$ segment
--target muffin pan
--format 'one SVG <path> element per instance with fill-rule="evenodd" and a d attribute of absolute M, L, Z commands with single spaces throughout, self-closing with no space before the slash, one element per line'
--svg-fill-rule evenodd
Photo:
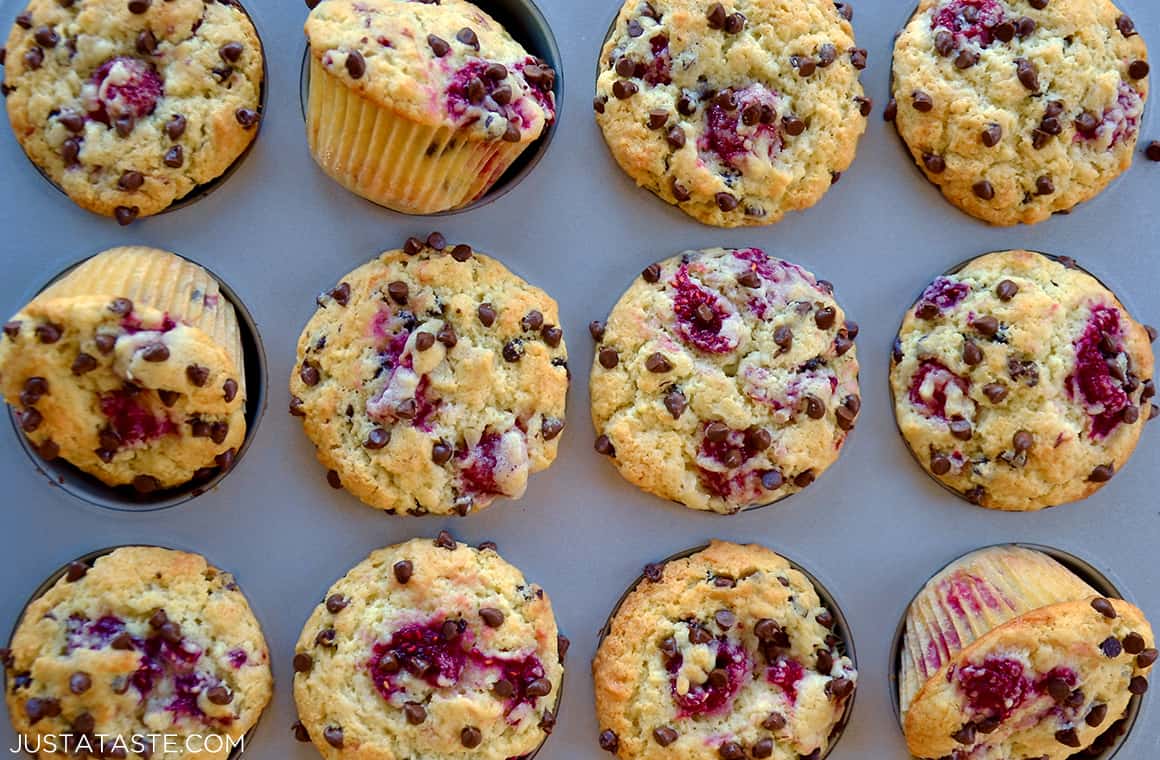
<path fill-rule="evenodd" d="M 841 602 L 859 653 L 860 689 L 848 728 L 828 760 L 909 760 L 890 700 L 890 646 L 900 614 L 934 568 L 978 546 L 1014 542 L 1049 545 L 1087 559 L 1160 624 L 1160 565 L 1154 561 L 1160 529 L 1154 474 L 1160 469 L 1160 426 L 1147 427 L 1130 465 L 1085 502 L 1032 514 L 999 513 L 975 507 L 937 486 L 914 462 L 896 431 L 887 380 L 891 347 L 902 313 L 937 274 L 985 251 L 1025 248 L 1073 257 L 1101 278 L 1139 319 L 1160 321 L 1157 189 L 1160 167 L 1138 154 L 1134 166 L 1093 201 L 1033 227 L 991 228 L 957 211 L 915 170 L 881 113 L 888 96 L 891 42 L 914 3 L 854 0 L 857 43 L 871 52 L 862 80 L 875 108 L 853 166 L 818 205 L 765 229 L 708 229 L 635 187 L 610 157 L 591 112 L 597 53 L 621 1 L 536 0 L 560 43 L 565 79 L 552 148 L 511 192 L 469 211 L 433 220 L 396 215 L 346 192 L 317 169 L 307 150 L 299 98 L 305 4 L 247 0 L 262 35 L 270 78 L 261 139 L 228 182 L 184 212 L 141 219 L 126 228 L 72 206 L 41 182 L 7 127 L 0 125 L 0 220 L 6 239 L 0 310 L 12 314 L 57 272 L 89 253 L 116 245 L 149 244 L 190 255 L 242 293 L 268 351 L 271 413 L 250 430 L 250 451 L 214 489 L 178 508 L 147 514 L 96 509 L 48 482 L 22 455 L 16 431 L 0 431 L 0 481 L 5 489 L 0 627 L 16 623 L 28 593 L 63 561 L 99 546 L 168 543 L 205 554 L 236 574 L 264 628 L 272 654 L 276 696 L 247 747 L 250 760 L 317 760 L 318 752 L 292 738 L 291 657 L 300 628 L 332 582 L 373 549 L 447 528 L 463 541 L 496 540 L 503 556 L 551 592 L 559 624 L 573 639 L 559 723 L 537 760 L 601 759 L 588 665 L 607 613 L 641 566 L 673 549 L 714 539 L 760 543 L 813 569 Z M 329 487 L 297 420 L 285 413 L 296 338 L 315 309 L 314 296 L 366 259 L 434 229 L 490 253 L 558 300 L 573 373 L 567 428 L 554 466 L 531 481 L 525 497 L 464 518 L 388 517 Z M 586 386 L 593 345 L 585 325 L 606 317 L 625 285 L 650 263 L 688 248 L 752 245 L 832 279 L 843 306 L 861 328 L 858 345 L 863 402 L 858 426 L 838 462 L 809 489 L 775 506 L 726 517 L 695 513 L 638 491 L 594 452 Z M 1152 760 L 1160 743 L 1160 701 L 1151 693 L 1116 760 Z M 1154 49 L 1160 44 L 1160 4 L 1119 0 Z M 1160 120 L 1150 106 L 1141 125 L 1141 146 L 1160 137 Z M 0 719 L 0 748 L 16 745 L 7 719 Z M 9 21 L 23 8 L 20 0 L 0 4 Z M 260 384 L 249 384 L 251 399 L 261 409 Z"/>

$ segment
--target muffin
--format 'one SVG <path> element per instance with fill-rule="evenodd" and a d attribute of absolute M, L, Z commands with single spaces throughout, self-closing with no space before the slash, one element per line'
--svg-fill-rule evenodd
<path fill-rule="evenodd" d="M 1014 546 L 1000 546 L 974 552 L 951 564 L 928 582 L 908 609 L 899 682 L 900 705 L 908 747 L 913 755 L 924 758 L 965 757 L 981 760 L 1004 760 L 1015 757 L 1060 760 L 1083 755 L 1126 711 L 1131 698 L 1148 690 L 1147 672 L 1157 657 L 1151 626 L 1137 607 L 1117 599 L 1108 600 L 1069 570 L 1043 553 Z"/>
<path fill-rule="evenodd" d="M 300 335 L 295 368 L 290 379 L 291 413 L 300 417 L 333 486 L 345 488 L 369 505 L 393 513 L 462 515 L 488 507 L 499 495 L 517 499 L 524 494 L 529 474 L 545 469 L 555 460 L 569 381 L 566 350 L 555 301 L 493 260 L 462 244 L 451 246 L 435 232 L 424 242 L 411 237 L 402 250 L 389 251 L 355 270 L 319 299 L 319 309 Z"/>
<path fill-rule="evenodd" d="M 197 188 L 221 176 L 238 159 L 257 135 L 263 77 L 263 51 L 255 29 L 240 3 L 193 0 L 87 0 L 75 3 L 52 0 L 30 0 L 8 36 L 4 88 L 12 130 L 31 161 L 79 206 L 127 225 L 138 217 L 159 213 Z"/>
<path fill-rule="evenodd" d="M 49 590 L 27 607 L 5 655 L 8 711 L 15 729 L 30 747 L 41 746 L 39 757 L 102 757 L 225 760 L 257 721 L 272 695 L 268 650 L 257 619 L 231 576 L 211 566 L 199 555 L 153 547 L 121 547 L 89 563 L 73 562 Z"/>
<path fill-rule="evenodd" d="M 239 329 L 234 309 L 207 270 L 170 252 L 145 247 L 114 248 L 88 259 L 45 289 L 4 325 L 0 346 L 0 390 L 17 415 L 20 428 L 44 460 L 60 458 L 111 486 L 131 485 L 142 494 L 177 486 L 231 466 L 245 436 L 245 374 Z"/>
<path fill-rule="evenodd" d="M 626 479 L 646 491 L 694 509 L 726 513 L 772 502 L 809 486 L 837 458 L 860 409 L 855 339 L 858 329 L 833 298 L 833 286 L 796 265 L 773 257 L 756 248 L 689 251 L 646 268 L 616 303 L 606 324 L 595 321 L 590 327 L 597 344 L 590 381 L 592 419 L 597 432 L 596 451 L 607 456 Z"/>
<path fill-rule="evenodd" d="M 335 584 L 307 622 L 296 645 L 294 695 L 301 722 L 295 727 L 300 740 L 311 741 L 326 760 L 421 757 L 427 760 L 468 757 L 489 760 L 523 757 L 535 751 L 554 729 L 567 640 L 559 637 L 550 601 L 542 589 L 529 583 L 488 544 L 478 549 L 459 544 L 444 531 L 437 539 L 417 539 L 376 551 Z"/>
<path fill-rule="evenodd" d="M 835 615 L 824 606 L 809 579 L 778 554 L 759 546 L 712 542 L 704 551 L 645 568 L 645 576 L 617 608 L 593 662 L 600 747 L 625 760 L 645 760 L 678 757 L 690 760 L 803 759 L 816 760 L 827 753 L 851 702 L 857 680 L 856 669 L 835 629 Z"/>
<path fill-rule="evenodd" d="M 775 1 L 626 0 L 601 52 L 595 102 L 596 120 L 617 163 L 636 183 L 703 223 L 721 227 L 767 225 L 779 221 L 786 212 L 812 207 L 851 164 L 872 107 L 859 82 L 859 72 L 866 67 L 867 52 L 856 47 L 847 4 L 823 0 Z"/>
<path fill-rule="evenodd" d="M 427 214 L 459 208 L 483 196 L 530 145 L 540 138 L 555 118 L 555 71 L 544 61 L 528 53 L 494 18 L 466 0 L 445 0 L 436 3 L 399 0 L 322 0 L 312 11 L 304 27 L 310 48 L 307 134 L 312 157 L 330 177 L 354 193 L 383 206 L 406 213 Z"/>
<path fill-rule="evenodd" d="M 1154 416 L 1153 355 L 1149 343 L 1155 332 L 1137 323 L 1108 289 L 1065 257 L 1055 260 L 1038 253 L 1019 250 L 986 254 L 930 284 L 905 317 L 895 345 L 890 378 L 896 417 L 903 437 L 921 465 L 940 482 L 979 505 L 997 510 L 1034 510 L 1084 498 L 1102 487 L 1127 462 L 1139 439 L 1145 422 Z"/>
<path fill-rule="evenodd" d="M 1034 224 L 1096 196 L 1131 164 L 1148 91 L 1147 47 L 1130 19 L 1108 0 L 923 0 L 895 43 L 892 92 L 897 129 L 921 170 L 952 204 L 971 215 L 996 225 Z"/>

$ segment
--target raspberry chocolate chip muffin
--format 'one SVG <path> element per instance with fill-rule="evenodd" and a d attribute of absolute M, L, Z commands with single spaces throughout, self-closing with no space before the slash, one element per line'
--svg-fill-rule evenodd
<path fill-rule="evenodd" d="M 614 614 L 593 663 L 600 747 L 626 760 L 643 760 L 680 757 L 692 760 L 729 759 L 817 760 L 828 752 L 853 696 L 858 673 L 835 629 L 835 615 L 824 606 L 809 579 L 778 554 L 759 546 L 713 542 L 704 550 L 660 566 L 651 565 Z"/>
<path fill-rule="evenodd" d="M 354 193 L 396 211 L 425 214 L 459 208 L 483 196 L 530 145 L 540 138 L 555 118 L 555 71 L 544 61 L 528 53 L 495 19 L 473 4 L 460 0 L 413 2 L 402 0 L 322 0 L 312 11 L 304 27 L 311 48 L 307 134 L 313 158 L 330 177 Z"/>
<path fill-rule="evenodd" d="M 296 367 L 290 379 L 291 413 L 301 417 L 332 485 L 345 487 L 367 504 L 396 514 L 462 514 L 486 508 L 497 496 L 522 497 L 530 474 L 547 468 L 555 460 L 569 381 L 566 350 L 555 301 L 493 260 L 462 244 L 452 246 L 435 232 L 424 242 L 411 237 L 402 250 L 389 251 L 347 275 L 340 284 L 319 298 L 319 308 L 299 338 Z"/>
<path fill-rule="evenodd" d="M 554 729 L 567 641 L 559 636 L 549 598 L 541 588 L 529 583 L 488 544 L 477 549 L 458 543 L 445 531 L 436 539 L 418 539 L 376 551 L 332 586 L 303 629 L 294 656 L 294 696 L 300 718 L 295 734 L 314 745 L 327 760 L 350 758 L 478 758 L 488 760 L 522 757 L 534 752 Z"/>
<path fill-rule="evenodd" d="M 254 26 L 239 3 L 204 0 L 83 0 L 32 0 L 16 20 L 8 39 L 4 88 L 12 129 L 30 159 L 79 206 L 127 225 L 138 217 L 159 213 L 198 187 L 222 175 L 257 136 L 263 71 L 263 51 Z"/>
<path fill-rule="evenodd" d="M 1148 690 L 1147 675 L 1157 656 L 1151 627 L 1139 609 L 1124 601 L 1106 598 L 1052 558 L 1039 552 L 1010 545 L 981 550 L 959 559 L 930 580 L 911 605 L 907 615 L 899 681 L 900 706 L 909 750 L 919 758 L 1015 759 L 1058 760 L 1086 755 L 1084 749 L 1101 746 L 1102 737 L 1126 712 L 1131 698 Z"/>
<path fill-rule="evenodd" d="M 28 606 L 5 655 L 8 710 L 15 729 L 31 747 L 56 747 L 58 751 L 41 751 L 40 757 L 164 758 L 168 760 L 228 758 L 231 747 L 253 727 L 273 694 L 268 652 L 259 624 L 231 575 L 211 566 L 199 555 L 153 547 L 122 547 L 100 557 L 91 565 L 75 561 L 49 591 Z M 168 752 L 161 746 L 160 734 L 168 737 Z"/>
<path fill-rule="evenodd" d="M 975 503 L 989 508 L 1016 511 L 1034 510 L 1084 498 L 1099 489 L 1127 462 L 1140 437 L 1145 422 L 1155 416 L 1151 330 L 1137 323 L 1108 289 L 1068 259 L 1053 260 L 1041 254 L 1021 250 L 986 254 L 930 284 L 904 319 L 895 347 L 890 377 L 896 416 L 902 435 L 920 463 L 939 481 Z"/>
<path fill-rule="evenodd" d="M 728 513 L 771 502 L 807 487 L 836 460 L 860 409 L 855 339 L 858 330 L 834 299 L 832 286 L 798 266 L 754 248 L 689 251 L 646 268 L 615 305 L 606 324 L 597 322 L 590 326 L 597 345 L 590 381 L 592 419 L 598 434 L 596 450 L 609 457 L 623 477 L 644 490 L 694 509 Z"/>
<path fill-rule="evenodd" d="M 792 4 L 770 0 L 648 0 L 627 0 L 602 51 L 594 104 L 597 121 L 616 161 L 636 182 L 703 223 L 723 227 L 773 224 L 786 212 L 814 206 L 851 163 L 873 103 L 863 93 L 858 74 L 866 66 L 867 52 L 856 47 L 847 6 L 830 0 L 801 0 Z"/>
<path fill-rule="evenodd" d="M 60 458 L 111 486 L 130 485 L 143 494 L 178 486 L 230 467 L 246 436 L 246 383 L 240 335 L 235 310 L 211 275 L 201 267 L 173 253 L 144 247 L 114 248 L 90 258 L 44 290 L 4 325 L 0 343 L 0 391 L 17 413 L 20 428 L 43 459 Z"/>
<path fill-rule="evenodd" d="M 968 213 L 995 225 L 1034 224 L 1094 197 L 1131 164 L 1148 89 L 1147 47 L 1130 19 L 1108 0 L 924 0 L 895 43 L 892 89 L 896 126 L 918 165 L 951 203 Z"/>

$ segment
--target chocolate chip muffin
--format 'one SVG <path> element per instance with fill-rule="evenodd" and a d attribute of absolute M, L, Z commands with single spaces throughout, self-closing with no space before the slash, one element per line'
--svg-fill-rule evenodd
<path fill-rule="evenodd" d="M 314 7 L 304 27 L 311 49 L 307 133 L 313 158 L 328 175 L 354 193 L 399 212 L 428 214 L 461 207 L 483 196 L 529 146 L 539 139 L 556 117 L 555 72 L 546 62 L 532 55 L 486 12 L 467 1 L 411 2 L 396 0 L 309 0 Z"/>
<path fill-rule="evenodd" d="M 847 5 L 826 0 L 803 0 L 793 3 L 759 0 L 708 2 L 704 0 L 627 0 L 601 53 L 594 105 L 597 121 L 617 162 L 636 182 L 703 223 L 723 227 L 773 224 L 786 212 L 814 206 L 851 162 L 873 104 L 863 93 L 858 74 L 866 66 L 867 52 L 856 47 Z"/>
<path fill-rule="evenodd" d="M 1034 510 L 1084 498 L 1099 489 L 1127 462 L 1140 437 L 1145 422 L 1155 416 L 1151 339 L 1155 332 L 1137 323 L 1109 290 L 1069 259 L 1053 260 L 1041 254 L 1021 250 L 987 254 L 932 282 L 905 317 L 895 346 L 890 378 L 897 420 L 903 436 L 921 465 L 942 483 L 979 505 L 999 510 Z"/>
<path fill-rule="evenodd" d="M 300 416 L 334 487 L 343 486 L 367 504 L 394 514 L 465 514 L 488 507 L 497 496 L 522 497 L 530 474 L 547 468 L 556 457 L 569 380 L 566 349 L 554 299 L 507 270 L 502 264 L 462 244 L 452 246 L 435 232 L 424 242 L 411 237 L 402 250 L 389 251 L 354 271 L 319 299 L 319 308 L 299 338 L 296 366 L 290 381 L 291 413 Z"/>
<path fill-rule="evenodd" d="M 131 486 L 143 494 L 182 485 L 231 466 L 246 434 L 246 385 L 240 333 L 233 305 L 221 294 L 218 282 L 202 267 L 172 253 L 142 246 L 110 249 L 87 260 L 40 293 L 5 324 L 0 339 L 0 391 L 16 411 L 21 429 L 43 460 L 61 458 L 110 486 Z"/>
<path fill-rule="evenodd" d="M 300 719 L 295 731 L 302 741 L 311 741 L 327 760 L 374 758 L 474 758 L 498 760 L 525 756 L 535 751 L 554 729 L 567 640 L 559 637 L 550 601 L 542 588 L 529 583 L 488 544 L 478 549 L 460 544 L 444 531 L 437 539 L 417 539 L 376 551 L 332 586 L 303 629 L 294 656 L 294 695 Z"/>
<path fill-rule="evenodd" d="M 614 614 L 593 663 L 600 747 L 625 760 L 643 760 L 679 757 L 693 760 L 794 759 L 825 756 L 854 693 L 858 673 L 835 629 L 835 615 L 823 605 L 809 579 L 778 554 L 759 546 L 715 542 L 688 557 L 646 567 L 645 575 Z"/>
<path fill-rule="evenodd" d="M 1090 756 L 1083 750 L 1101 751 L 1102 736 L 1124 715 L 1132 697 L 1148 690 L 1147 674 L 1157 658 L 1151 627 L 1140 610 L 1125 601 L 1107 599 L 1050 556 L 1014 545 L 985 549 L 963 557 L 932 578 L 911 605 L 907 615 L 899 684 L 900 705 L 909 750 L 921 758 L 964 757 L 981 760 L 1005 760 L 1018 757 L 1051 760 Z"/>
<path fill-rule="evenodd" d="M 122 547 L 100 557 L 91 565 L 75 561 L 47 592 L 27 607 L 4 658 L 8 710 L 15 729 L 33 747 L 42 746 L 41 757 L 165 758 L 169 760 L 226 760 L 232 748 L 255 724 L 273 694 L 268 652 L 260 626 L 231 576 L 211 566 L 199 555 L 153 547 Z M 158 735 L 169 737 L 165 746 Z"/>
<path fill-rule="evenodd" d="M 607 456 L 626 479 L 646 491 L 695 509 L 727 513 L 777 500 L 808 486 L 836 460 L 860 409 L 855 338 L 859 330 L 834 299 L 832 286 L 798 266 L 754 248 L 689 251 L 646 268 L 615 305 L 606 324 L 597 322 L 590 326 L 597 345 L 590 381 L 592 419 L 597 432 L 596 451 Z"/>
<path fill-rule="evenodd" d="M 200 186 L 222 175 L 256 137 L 263 75 L 263 51 L 254 26 L 238 2 L 208 2 L 201 0 L 85 0 L 81 2 L 32 0 L 16 20 L 8 39 L 4 88 L 12 129 L 30 159 L 79 206 L 127 225 L 139 216 L 155 215 Z"/>
<path fill-rule="evenodd" d="M 1108 0 L 924 0 L 895 43 L 892 93 L 896 109 L 896 125 L 919 167 L 951 203 L 973 216 L 998 225 L 1038 222 L 1094 197 L 1131 164 L 1148 89 L 1147 47 L 1130 19 Z"/>

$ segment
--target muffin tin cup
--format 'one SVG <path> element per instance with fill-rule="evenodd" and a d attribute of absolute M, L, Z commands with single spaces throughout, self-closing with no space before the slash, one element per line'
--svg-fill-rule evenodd
<path fill-rule="evenodd" d="M 222 279 L 202 264 L 180 254 L 175 254 L 202 267 L 218 283 L 221 295 L 235 308 L 241 339 L 246 381 L 246 436 L 236 452 L 233 464 L 226 470 L 215 469 L 209 477 L 193 480 L 183 485 L 146 494 L 138 492 L 131 486 L 109 486 L 61 458 L 50 461 L 44 460 L 22 432 L 17 412 L 8 405 L 8 416 L 17 441 L 37 469 L 50 483 L 82 501 L 109 510 L 125 512 L 149 512 L 171 508 L 189 501 L 216 487 L 238 466 L 251 445 L 267 405 L 267 362 L 264 347 L 255 321 L 237 293 Z M 39 293 L 65 276 L 87 259 L 68 267 L 46 283 Z"/>
<path fill-rule="evenodd" d="M 1019 512 L 991 509 L 975 504 L 962 492 L 954 488 L 930 472 L 920 455 L 913 448 L 903 433 L 898 421 L 896 406 L 897 400 L 892 383 L 888 382 L 891 401 L 890 409 L 896 430 L 906 449 L 925 474 L 942 488 L 962 500 L 973 506 L 990 511 L 1012 514 L 1019 514 Z M 1101 279 L 1069 257 L 1061 255 L 1048 253 L 1028 248 L 1007 250 L 1023 250 L 1040 255 L 1051 260 L 1082 272 L 1088 275 L 1114 295 L 1114 291 Z M 958 273 L 975 260 L 1001 251 L 988 251 L 963 260 L 943 272 L 940 276 L 950 276 Z M 919 294 L 903 313 L 903 318 L 916 307 L 921 298 L 921 294 L 930 283 L 922 285 Z M 1074 501 L 1046 507 L 1035 511 L 1041 511 L 1075 503 Z M 894 362 L 892 357 L 888 371 L 893 372 Z"/>
<path fill-rule="evenodd" d="M 1007 544 L 996 544 L 972 550 L 952 560 L 931 575 L 923 585 L 951 565 L 968 555 L 983 549 L 1007 547 L 1017 547 L 1043 553 L 1057 561 L 1108 598 L 1125 599 L 1118 587 L 1102 572 L 1088 562 L 1066 551 L 1051 546 L 1022 542 L 1014 542 Z M 1071 760 L 1111 760 L 1126 743 L 1142 707 L 1143 698 L 1140 694 L 1131 698 L 1123 718 L 1114 721 L 1090 748 L 1077 752 L 1070 756 Z M 893 637 L 890 650 L 889 695 L 894 714 L 901 730 L 902 724 L 899 690 L 899 681 L 906 628 L 906 618 L 912 604 L 922 591 L 922 586 L 907 604 Z M 1101 744 L 1107 745 L 1093 753 Z"/>
<path fill-rule="evenodd" d="M 257 143 L 266 111 L 269 77 L 268 64 L 264 45 L 257 25 L 253 17 L 239 0 L 231 0 L 231 4 L 239 8 L 251 22 L 254 28 L 260 51 L 262 52 L 262 81 L 259 91 L 258 122 L 254 127 L 254 137 L 243 151 L 226 169 L 222 174 L 202 184 L 196 186 L 183 196 L 174 200 L 170 205 L 155 214 L 138 218 L 137 221 L 159 216 L 191 206 L 221 187 L 241 166 Z M 37 172 L 50 186 L 73 202 L 65 190 L 56 183 L 43 168 L 25 154 L 29 162 Z"/>
<path fill-rule="evenodd" d="M 66 575 L 70 566 L 74 563 L 81 563 L 91 568 L 97 559 L 110 554 L 118 549 L 142 546 L 172 550 L 172 547 L 137 543 L 111 546 L 88 552 L 63 565 L 48 575 L 32 593 L 17 616 L 8 636 L 8 645 L 10 646 L 29 606 L 47 593 L 60 579 Z M 236 760 L 241 757 L 261 722 L 261 715 L 243 736 L 241 741 L 228 756 L 226 760 Z M 36 757 L 29 753 L 28 757 Z"/>
<path fill-rule="evenodd" d="M 840 639 L 839 652 L 849 657 L 855 669 L 857 669 L 857 658 L 852 630 L 841 608 L 832 594 L 811 572 L 803 567 L 794 560 L 778 552 L 789 564 L 791 568 L 803 574 L 815 590 L 823 606 L 832 613 L 835 619 L 833 631 Z M 827 751 L 816 760 L 823 760 L 831 754 L 840 741 L 853 715 L 854 705 L 859 691 L 864 687 L 860 680 L 857 687 L 846 702 L 845 710 L 831 731 Z M 643 583 L 648 581 L 643 571 L 620 596 L 598 633 L 597 650 L 610 633 L 613 622 L 627 598 Z M 709 548 L 710 544 L 704 543 L 673 554 L 654 564 L 659 568 L 671 562 L 691 557 Z"/>
<path fill-rule="evenodd" d="M 557 133 L 564 106 L 564 78 L 563 59 L 554 34 L 544 14 L 533 0 L 474 0 L 474 4 L 489 14 L 518 42 L 531 54 L 545 60 L 556 74 L 553 91 L 555 96 L 555 117 L 538 138 L 524 150 L 501 177 L 478 198 L 456 208 L 427 214 L 398 211 L 366 199 L 367 203 L 407 216 L 426 217 L 451 216 L 489 205 L 508 194 L 529 176 L 546 154 Z M 310 79 L 310 47 L 308 42 L 304 47 L 299 76 L 300 111 L 304 122 L 307 121 Z"/>

